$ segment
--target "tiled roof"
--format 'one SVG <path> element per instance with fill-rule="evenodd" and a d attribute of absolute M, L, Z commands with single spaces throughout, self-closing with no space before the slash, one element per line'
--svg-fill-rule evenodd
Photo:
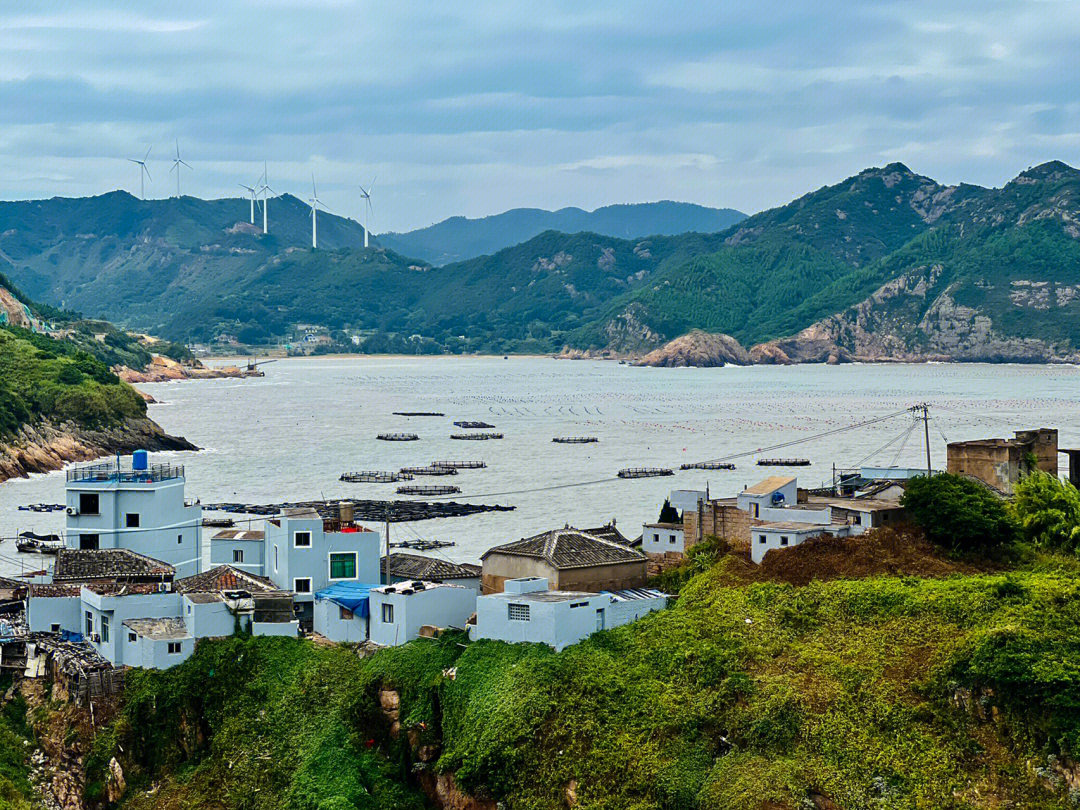
<path fill-rule="evenodd" d="M 159 583 L 102 582 L 101 582 L 96 582 L 83 585 L 89 591 L 102 596 L 124 596 L 137 594 L 141 595 L 159 593 L 167 593 L 171 591 L 162 591 Z"/>
<path fill-rule="evenodd" d="M 646 559 L 643 553 L 626 545 L 597 537 L 577 529 L 567 527 L 491 548 L 480 559 L 486 559 L 491 553 L 497 553 L 543 560 L 558 570 L 635 562 L 642 562 Z"/>
<path fill-rule="evenodd" d="M 457 579 L 478 578 L 482 572 L 480 566 L 469 564 L 459 564 L 448 561 L 416 554 L 396 552 L 389 555 L 389 570 L 391 575 L 407 579 L 442 581 Z M 385 569 L 387 556 L 380 559 L 380 573 Z"/>
<path fill-rule="evenodd" d="M 767 495 L 787 485 L 796 480 L 796 477 L 784 476 L 770 476 L 744 490 L 742 494 L 757 495 Z"/>
<path fill-rule="evenodd" d="M 60 597 L 78 597 L 81 592 L 81 586 L 77 584 L 31 584 L 27 586 L 29 597 L 41 597 L 45 598 Z"/>
<path fill-rule="evenodd" d="M 81 581 L 106 578 L 138 578 L 159 577 L 163 579 L 171 579 L 175 573 L 173 566 L 139 553 L 126 549 L 109 549 L 89 550 L 64 548 L 59 550 L 55 566 L 53 579 L 56 583 Z"/>
<path fill-rule="evenodd" d="M 265 537 L 265 532 L 256 530 L 232 529 L 225 529 L 214 534 L 210 540 L 263 540 Z"/>
<path fill-rule="evenodd" d="M 614 521 L 601 527 L 586 529 L 582 530 L 587 534 L 626 546 L 632 546 L 632 541 L 626 537 L 616 528 Z"/>
<path fill-rule="evenodd" d="M 245 572 L 230 565 L 221 565 L 207 571 L 175 581 L 174 586 L 178 593 L 203 593 L 235 590 L 258 591 L 273 591 L 279 589 L 270 579 Z"/>

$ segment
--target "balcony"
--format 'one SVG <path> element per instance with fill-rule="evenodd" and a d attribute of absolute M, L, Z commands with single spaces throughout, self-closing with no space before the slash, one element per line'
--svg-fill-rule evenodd
<path fill-rule="evenodd" d="M 185 477 L 184 465 L 164 464 L 152 464 L 142 470 L 135 470 L 128 466 L 114 462 L 90 464 L 69 468 L 66 473 L 67 483 L 156 483 Z"/>

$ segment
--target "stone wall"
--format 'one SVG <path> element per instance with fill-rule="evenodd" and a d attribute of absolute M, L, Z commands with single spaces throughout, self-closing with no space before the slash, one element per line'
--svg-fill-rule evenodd
<path fill-rule="evenodd" d="M 726 540 L 733 550 L 747 551 L 750 547 L 750 532 L 752 526 L 759 525 L 762 521 L 752 518 L 748 512 L 739 509 L 733 504 L 711 501 L 700 505 L 697 510 L 685 510 L 684 515 L 684 526 L 685 546 L 688 550 L 706 537 L 712 535 Z"/>

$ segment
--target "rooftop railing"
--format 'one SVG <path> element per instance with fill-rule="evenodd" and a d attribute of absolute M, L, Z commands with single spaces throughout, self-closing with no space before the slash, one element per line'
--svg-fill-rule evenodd
<path fill-rule="evenodd" d="M 151 464 L 145 469 L 137 470 L 114 463 L 97 463 L 68 468 L 66 475 L 67 482 L 95 482 L 154 483 L 185 477 L 184 465 L 164 464 Z"/>

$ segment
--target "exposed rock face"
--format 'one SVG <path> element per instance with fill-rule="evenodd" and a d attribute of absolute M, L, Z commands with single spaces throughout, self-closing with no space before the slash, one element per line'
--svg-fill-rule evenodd
<path fill-rule="evenodd" d="M 890 361 L 903 362 L 947 361 L 991 362 L 1080 362 L 1080 353 L 1041 339 L 1008 336 L 996 329 L 993 320 L 982 309 L 958 303 L 954 297 L 955 285 L 941 283 L 942 265 L 917 268 L 885 284 L 861 303 L 809 326 L 793 336 L 760 344 L 749 350 L 754 362 L 804 362 Z M 1070 303 L 1074 298 L 1072 286 L 1050 289 L 1045 285 L 1013 282 L 1011 296 L 1013 306 L 1038 310 Z"/>
<path fill-rule="evenodd" d="M 218 368 L 207 368 L 198 361 L 191 365 L 184 365 L 164 356 L 154 356 L 150 363 L 144 371 L 135 370 L 125 366 L 118 367 L 112 370 L 124 381 L 130 383 L 164 382 L 187 379 L 239 378 L 246 376 L 244 371 L 236 366 L 226 366 Z"/>
<path fill-rule="evenodd" d="M 83 461 L 118 453 L 126 454 L 138 449 L 159 450 L 197 450 L 198 448 L 183 438 L 167 435 L 153 420 L 145 418 L 129 419 L 115 426 L 98 429 L 83 428 L 69 422 L 61 424 L 47 423 L 23 427 L 14 438 L 0 445 L 0 481 L 35 473 L 60 469 L 69 462 Z"/>
<path fill-rule="evenodd" d="M 716 367 L 730 364 L 739 365 L 748 365 L 751 361 L 750 356 L 734 337 L 722 334 L 713 334 L 696 330 L 671 341 L 641 358 L 634 365 L 658 367 Z"/>

